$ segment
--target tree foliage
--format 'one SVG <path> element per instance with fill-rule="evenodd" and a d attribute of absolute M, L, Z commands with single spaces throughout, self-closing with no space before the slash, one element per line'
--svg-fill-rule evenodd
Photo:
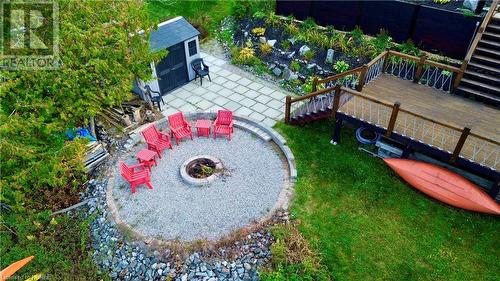
<path fill-rule="evenodd" d="M 41 189 L 59 188 L 78 184 L 77 180 L 81 175 L 81 160 L 83 156 L 83 142 L 65 142 L 62 134 L 68 128 L 84 124 L 105 107 L 116 105 L 129 98 L 132 82 L 136 76 L 146 80 L 151 74 L 149 63 L 163 56 L 164 52 L 150 53 L 148 45 L 149 32 L 154 24 L 150 21 L 141 1 L 75 1 L 65 0 L 59 2 L 59 11 L 60 40 L 59 44 L 61 68 L 54 70 L 12 71 L 0 71 L 1 82 L 0 89 L 0 148 L 2 176 L 0 182 L 2 190 L 0 200 L 21 210 L 25 202 L 23 198 L 24 194 Z"/>
<path fill-rule="evenodd" d="M 66 223 L 60 223 L 56 228 L 52 227 L 46 211 L 59 209 L 78 201 L 84 175 L 82 161 L 85 154 L 85 140 L 67 141 L 63 133 L 69 128 L 84 125 L 104 108 L 118 104 L 131 97 L 132 80 L 136 77 L 147 80 L 151 74 L 149 63 L 160 59 L 166 52 L 150 53 L 148 42 L 153 25 L 141 1 L 79 1 L 63 0 L 59 3 L 59 46 L 60 68 L 55 70 L 11 71 L 0 71 L 0 257 L 0 268 L 28 255 L 36 255 L 36 260 L 25 270 L 52 274 L 56 276 L 66 276 L 68 268 L 83 280 L 91 280 L 93 264 L 84 252 L 89 234 L 82 229 L 81 234 L 75 233 L 75 228 L 83 222 L 78 219 L 60 218 Z"/>

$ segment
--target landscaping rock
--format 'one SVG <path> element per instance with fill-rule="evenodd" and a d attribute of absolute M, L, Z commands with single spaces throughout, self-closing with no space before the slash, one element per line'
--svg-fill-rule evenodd
<path fill-rule="evenodd" d="M 302 57 L 305 53 L 306 53 L 311 50 L 307 45 L 303 45 L 301 48 L 300 46 L 299 53 Z"/>
<path fill-rule="evenodd" d="M 267 40 L 267 44 L 268 44 L 272 47 L 274 47 L 275 43 L 276 45 L 277 40 Z"/>
<path fill-rule="evenodd" d="M 281 76 L 282 72 L 282 70 L 280 68 L 276 67 L 272 69 L 273 74 L 278 77 Z"/>
<path fill-rule="evenodd" d="M 327 53 L 325 60 L 325 64 L 326 63 L 332 64 L 333 62 L 334 55 L 334 51 L 333 49 L 329 49 L 328 48 Z"/>
<path fill-rule="evenodd" d="M 209 253 L 192 252 L 185 260 L 179 260 L 180 256 L 172 254 L 172 250 L 166 250 L 149 252 L 144 242 L 130 242 L 118 231 L 116 223 L 112 220 L 105 219 L 108 215 L 106 200 L 106 194 L 107 178 L 103 181 L 92 181 L 86 192 L 82 195 L 83 199 L 90 198 L 95 198 L 95 209 L 88 208 L 86 212 L 87 216 L 93 215 L 97 217 L 90 224 L 94 259 L 102 272 L 107 272 L 112 280 L 163 280 L 168 276 L 173 280 L 258 280 L 257 267 L 266 263 L 270 260 L 271 256 L 269 247 L 274 240 L 268 228 L 262 229 L 251 233 L 242 240 L 236 241 L 232 244 L 218 249 L 219 255 L 215 258 L 211 257 Z M 288 213 L 284 212 L 276 215 L 276 221 L 280 222 L 288 218 Z M 238 254 L 233 257 L 234 252 Z"/>
<path fill-rule="evenodd" d="M 312 69 L 317 67 L 317 64 L 313 63 L 309 63 L 311 64 L 307 64 L 306 67 L 306 68 L 311 70 Z"/>
<path fill-rule="evenodd" d="M 296 40 L 296 38 L 294 37 L 292 37 L 287 40 L 293 45 L 295 44 Z"/>
<path fill-rule="evenodd" d="M 298 75 L 288 68 L 285 68 L 283 71 L 283 79 L 287 81 L 291 81 L 297 79 L 298 79 Z"/>
<path fill-rule="evenodd" d="M 294 57 L 295 53 L 295 51 L 293 52 L 292 52 L 287 56 L 290 60 L 291 59 Z"/>
<path fill-rule="evenodd" d="M 260 44 L 261 43 L 266 43 L 267 42 L 266 37 L 261 36 L 262 37 L 259 37 Z"/>

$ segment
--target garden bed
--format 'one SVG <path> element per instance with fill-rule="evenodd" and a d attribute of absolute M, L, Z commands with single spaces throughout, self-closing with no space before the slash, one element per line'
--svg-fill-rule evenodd
<path fill-rule="evenodd" d="M 285 26 L 272 26 L 263 19 L 254 17 L 248 17 L 236 22 L 234 27 L 233 42 L 236 46 L 251 46 L 255 51 L 255 55 L 263 61 L 275 75 L 282 78 L 286 81 L 297 87 L 309 82 L 311 77 L 316 77 L 323 78 L 354 68 L 358 67 L 368 62 L 371 58 L 364 56 L 353 56 L 345 53 L 340 50 L 331 49 L 331 55 L 328 62 L 327 59 L 328 48 L 309 43 L 302 39 L 302 35 L 298 34 L 294 35 L 287 31 Z M 319 36 L 326 36 L 333 39 L 335 31 L 326 31 L 318 32 Z M 305 33 L 316 27 L 300 26 L 293 24 L 298 28 L 302 28 L 301 32 Z M 307 92 L 311 90 L 308 84 L 302 87 L 302 91 Z M 360 45 L 361 43 L 354 43 L 353 44 Z M 268 50 L 264 50 L 267 46 Z"/>
<path fill-rule="evenodd" d="M 373 38 L 365 36 L 360 28 L 347 32 L 341 32 L 329 27 L 318 26 L 314 21 L 310 19 L 300 22 L 292 18 L 283 18 L 272 13 L 268 15 L 256 13 L 256 14 L 238 19 L 227 19 L 222 25 L 220 32 L 220 38 L 230 52 L 232 59 L 235 64 L 251 66 L 258 72 L 267 72 L 279 79 L 284 88 L 301 95 L 312 92 L 312 82 L 314 78 L 322 79 L 364 65 L 387 48 L 392 48 L 411 55 L 419 55 L 420 51 L 410 42 L 399 45 L 394 44 L 391 37 L 382 30 L 378 36 Z"/>
<path fill-rule="evenodd" d="M 251 18 L 247 18 L 237 22 L 237 25 L 233 36 L 235 45 L 245 45 L 249 39 L 256 47 L 263 43 L 259 37 L 265 37 L 267 43 L 272 42 L 276 40 L 270 53 L 264 54 L 260 48 L 257 48 L 257 55 L 266 62 L 275 64 L 280 66 L 289 65 L 294 61 L 299 62 L 300 68 L 299 73 L 303 75 L 316 75 L 324 77 L 338 73 L 332 67 L 332 63 L 326 63 L 325 61 L 328 49 L 311 44 L 299 39 L 285 31 L 284 27 L 268 27 L 263 19 Z M 344 61 L 352 68 L 358 67 L 369 61 L 369 58 L 361 56 L 357 57 L 351 56 L 339 50 L 334 50 L 332 58 L 332 62 L 340 61 Z M 263 36 L 259 36 L 251 31 L 257 28 L 264 28 L 265 31 Z M 311 49 L 309 54 L 300 55 L 300 50 L 304 45 Z M 333 37 L 333 31 L 326 31 L 323 33 L 329 37 Z"/>

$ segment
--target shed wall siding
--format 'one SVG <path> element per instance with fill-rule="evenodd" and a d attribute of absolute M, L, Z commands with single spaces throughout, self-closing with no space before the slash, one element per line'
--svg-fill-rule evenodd
<path fill-rule="evenodd" d="M 200 53 L 199 40 L 198 36 L 196 36 L 184 41 L 184 47 L 186 59 L 189 80 L 193 80 L 195 78 L 195 74 L 193 69 L 191 67 L 191 61 L 197 58 L 200 58 Z M 189 50 L 188 43 L 193 40 L 196 40 L 197 52 L 195 55 L 191 56 L 189 56 Z"/>

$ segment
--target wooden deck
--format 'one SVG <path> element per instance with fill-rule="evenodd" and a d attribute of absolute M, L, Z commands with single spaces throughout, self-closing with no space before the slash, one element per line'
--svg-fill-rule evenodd
<path fill-rule="evenodd" d="M 472 132 L 487 138 L 500 142 L 500 111 L 494 108 L 454 95 L 443 92 L 430 87 L 418 84 L 384 73 L 372 82 L 364 87 L 362 93 L 365 95 L 373 97 L 381 101 L 392 103 L 399 101 L 402 108 L 438 121 L 442 121 L 461 128 L 465 127 L 469 127 Z"/>
<path fill-rule="evenodd" d="M 470 128 L 472 133 L 480 137 L 468 136 L 460 155 L 475 162 L 499 171 L 500 169 L 500 113 L 497 109 L 457 96 L 387 74 L 383 73 L 364 87 L 360 95 L 371 99 L 365 99 L 354 96 L 340 107 L 339 111 L 376 125 L 387 128 L 392 109 L 389 105 L 399 102 L 402 110 L 399 114 L 394 128 L 394 132 L 417 140 L 449 152 L 453 152 L 460 136 L 462 128 L 466 127 Z M 443 126 L 435 123 L 430 120 L 432 120 L 450 126 Z M 423 116 L 429 120 L 422 119 L 417 116 Z M 482 138 L 494 141 L 492 142 L 483 140 Z M 376 104 L 375 100 L 381 102 Z"/>

